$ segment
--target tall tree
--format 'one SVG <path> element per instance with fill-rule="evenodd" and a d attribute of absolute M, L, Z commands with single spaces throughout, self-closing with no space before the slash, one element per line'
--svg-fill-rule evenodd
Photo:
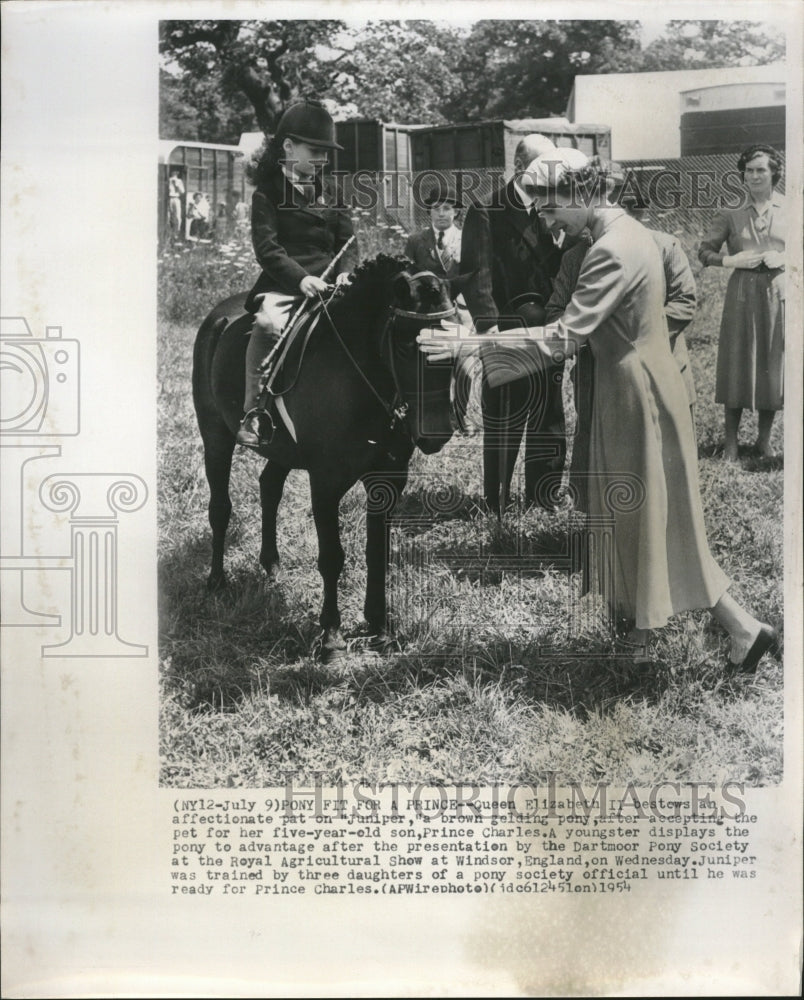
<path fill-rule="evenodd" d="M 640 68 L 645 71 L 672 70 L 759 65 L 783 60 L 785 56 L 784 36 L 770 25 L 750 21 L 700 20 L 670 20 L 663 34 L 646 47 L 641 57 Z"/>
<path fill-rule="evenodd" d="M 216 89 L 225 103 L 244 96 L 250 103 L 257 126 L 269 133 L 286 106 L 299 96 L 315 92 L 328 85 L 331 77 L 331 65 L 340 55 L 327 47 L 329 42 L 345 26 L 339 21 L 291 21 L 182 20 L 162 22 L 160 33 L 160 50 L 166 72 L 198 82 L 203 81 Z"/>
<path fill-rule="evenodd" d="M 461 54 L 461 34 L 453 27 L 430 21 L 373 21 L 352 32 L 354 44 L 349 62 L 349 73 L 343 72 L 333 83 L 331 94 L 332 98 L 352 100 L 363 116 L 404 123 L 441 123 L 446 121 L 445 107 L 460 94 L 464 84 L 458 70 Z"/>
<path fill-rule="evenodd" d="M 363 116 L 407 123 L 459 122 L 498 117 L 540 117 L 564 112 L 576 74 L 690 68 L 761 63 L 784 58 L 783 40 L 767 26 L 753 22 L 679 20 L 668 22 L 666 31 L 643 51 L 637 21 L 581 20 L 477 21 L 469 28 L 425 20 L 352 22 L 349 26 L 334 20 L 240 21 L 163 21 L 160 42 L 162 61 L 161 135 L 166 138 L 186 138 L 235 143 L 242 131 L 272 132 L 279 115 L 295 98 L 314 95 L 324 100 L 336 118 Z"/>
<path fill-rule="evenodd" d="M 444 113 L 453 120 L 467 120 L 498 117 L 539 117 L 563 112 L 577 73 L 596 73 L 624 71 L 634 68 L 639 56 L 638 22 L 574 20 L 558 21 L 486 21 L 477 21 L 466 40 L 457 69 L 464 83 L 461 91 L 445 102 Z"/>
<path fill-rule="evenodd" d="M 160 137 L 167 139 L 178 139 L 236 144 L 243 131 L 253 131 L 256 127 L 253 107 L 244 94 L 237 92 L 224 94 L 218 77 L 214 74 L 191 75 L 187 73 L 173 74 L 160 70 Z"/>

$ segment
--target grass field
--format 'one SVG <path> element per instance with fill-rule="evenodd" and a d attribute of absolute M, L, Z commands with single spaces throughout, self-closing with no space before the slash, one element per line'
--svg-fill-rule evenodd
<path fill-rule="evenodd" d="M 509 514 L 502 524 L 478 514 L 472 502 L 481 494 L 480 436 L 455 437 L 438 456 L 415 455 L 403 507 L 409 522 L 396 530 L 389 590 L 400 648 L 382 656 L 364 650 L 356 637 L 345 663 L 323 667 L 312 654 L 322 593 L 306 473 L 291 472 L 279 516 L 281 571 L 269 584 L 258 564 L 260 459 L 237 449 L 232 478 L 233 505 L 226 560 L 230 586 L 220 595 L 205 593 L 210 547 L 203 456 L 190 393 L 191 349 L 198 323 L 213 304 L 255 277 L 249 249 L 234 245 L 167 252 L 160 263 L 159 382 L 159 476 L 162 783 L 174 787 L 262 786 L 282 783 L 288 770 L 304 781 L 321 772 L 325 781 L 541 782 L 552 772 L 560 782 L 742 781 L 753 786 L 778 782 L 782 775 L 783 667 L 766 656 L 755 677 L 724 679 L 725 635 L 705 612 L 680 615 L 655 636 L 651 665 L 638 667 L 614 654 L 593 599 L 581 601 L 584 628 L 568 633 L 568 613 L 579 583 L 561 564 L 568 527 L 568 513 Z M 714 405 L 714 368 L 725 275 L 714 268 L 701 273 L 691 251 L 701 305 L 688 337 L 699 398 L 697 413 L 701 487 L 711 550 L 733 580 L 732 593 L 759 617 L 782 628 L 782 462 L 752 458 L 748 446 L 756 436 L 755 417 L 745 415 L 740 466 L 722 462 L 722 407 Z M 341 520 L 346 562 L 341 579 L 341 607 L 346 631 L 360 625 L 364 579 L 364 494 L 358 485 L 342 502 Z M 538 556 L 540 568 L 523 576 L 494 569 L 496 555 Z M 362 240 L 364 254 L 401 246 L 400 232 L 390 230 Z M 484 570 L 455 565 L 466 555 L 489 560 Z M 773 448 L 782 455 L 782 419 L 774 425 Z"/>

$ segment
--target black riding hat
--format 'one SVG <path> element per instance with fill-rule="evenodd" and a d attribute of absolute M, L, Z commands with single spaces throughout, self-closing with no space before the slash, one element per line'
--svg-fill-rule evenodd
<path fill-rule="evenodd" d="M 275 139 L 281 142 L 286 137 L 315 146 L 339 150 L 344 148 L 335 141 L 335 124 L 327 109 L 318 101 L 306 100 L 293 105 L 284 112 L 277 125 Z"/>

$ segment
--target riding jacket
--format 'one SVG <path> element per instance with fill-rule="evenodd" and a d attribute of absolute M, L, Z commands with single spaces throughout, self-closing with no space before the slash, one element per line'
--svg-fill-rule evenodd
<path fill-rule="evenodd" d="M 246 309 L 254 313 L 258 304 L 255 297 L 267 292 L 277 292 L 290 295 L 300 295 L 299 284 L 306 275 L 320 276 L 340 250 L 353 234 L 352 224 L 347 210 L 336 202 L 332 186 L 317 177 L 315 184 L 315 200 L 311 205 L 277 165 L 265 187 L 253 195 L 251 213 L 252 240 L 256 257 L 262 271 L 246 302 Z M 354 244 L 339 261 L 332 276 L 353 270 L 357 255 Z"/>

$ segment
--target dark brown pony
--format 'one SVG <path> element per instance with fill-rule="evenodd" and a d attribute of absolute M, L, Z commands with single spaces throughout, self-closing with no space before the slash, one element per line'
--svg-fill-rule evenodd
<path fill-rule="evenodd" d="M 323 579 L 324 599 L 320 617 L 322 656 L 330 660 L 344 650 L 337 590 L 344 559 L 339 530 L 339 504 L 344 494 L 360 479 L 367 494 L 367 579 L 364 612 L 370 634 L 382 637 L 386 634 L 386 577 L 389 553 L 389 517 L 406 483 L 409 460 L 416 445 L 428 454 L 440 450 L 451 436 L 450 391 L 452 367 L 427 364 L 417 347 L 416 336 L 423 326 L 437 326 L 442 318 L 455 315 L 445 282 L 429 272 L 409 274 L 410 261 L 381 255 L 356 269 L 351 285 L 331 298 L 306 343 L 302 334 L 294 340 L 280 375 L 290 390 L 282 397 L 296 437 L 276 415 L 273 439 L 259 451 L 268 460 L 260 477 L 262 516 L 261 565 L 270 576 L 278 564 L 276 517 L 286 478 L 292 467 L 309 471 L 312 508 L 318 539 L 318 567 Z M 252 317 L 244 311 L 245 294 L 220 302 L 201 324 L 195 343 L 193 373 L 194 403 L 204 446 L 206 476 L 210 487 L 209 517 L 213 538 L 209 589 L 224 586 L 224 540 L 232 508 L 229 493 L 231 463 L 244 397 L 244 359 Z"/>

